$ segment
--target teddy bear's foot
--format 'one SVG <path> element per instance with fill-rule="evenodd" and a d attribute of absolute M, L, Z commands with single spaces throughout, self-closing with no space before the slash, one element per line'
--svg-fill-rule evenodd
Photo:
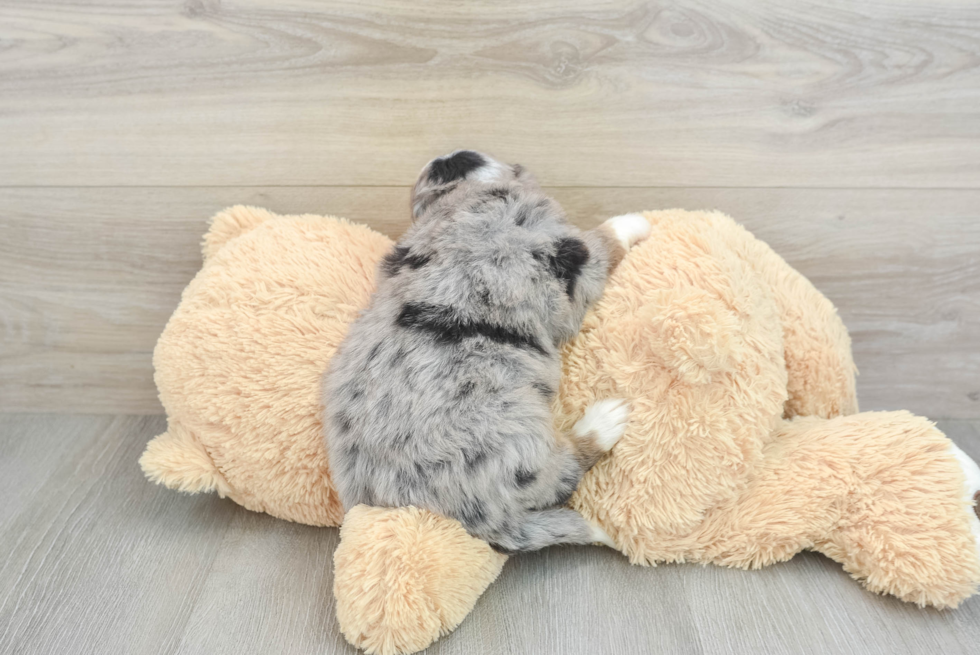
<path fill-rule="evenodd" d="M 469 535 L 458 522 L 415 507 L 381 508 L 358 505 L 346 514 L 341 529 L 341 539 L 334 555 L 334 591 L 337 617 L 342 633 L 351 644 L 373 655 L 391 655 L 413 653 L 424 649 L 441 636 L 453 630 L 471 610 L 479 597 L 500 572 L 507 556 L 495 551 L 485 542 Z"/>
<path fill-rule="evenodd" d="M 745 567 L 787 559 L 803 548 L 814 549 L 841 563 L 845 570 L 872 592 L 889 594 L 921 606 L 954 607 L 975 593 L 980 580 L 976 525 L 972 497 L 980 488 L 977 465 L 952 445 L 950 440 L 928 420 L 905 412 L 869 412 L 827 420 L 803 416 L 781 423 L 767 456 L 772 458 L 746 496 L 740 500 L 736 511 L 719 513 L 728 526 L 723 532 L 713 525 L 707 534 L 731 534 L 723 552 L 711 560 Z"/>
<path fill-rule="evenodd" d="M 605 452 L 610 450 L 624 434 L 628 423 L 630 408 L 627 402 L 621 399 L 608 399 L 593 403 L 586 410 L 583 416 L 574 426 L 573 431 L 577 437 L 582 438 L 592 437 L 597 445 Z"/>
<path fill-rule="evenodd" d="M 964 501 L 970 509 L 970 525 L 977 549 L 978 560 L 980 560 L 980 466 L 968 455 L 950 441 L 950 449 L 964 473 L 965 482 L 964 491 Z"/>

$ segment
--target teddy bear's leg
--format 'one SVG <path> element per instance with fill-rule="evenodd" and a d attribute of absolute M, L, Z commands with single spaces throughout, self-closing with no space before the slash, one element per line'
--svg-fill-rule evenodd
<path fill-rule="evenodd" d="M 858 413 L 855 378 L 857 370 L 852 357 L 850 337 L 834 306 L 806 279 L 778 258 L 777 266 L 782 274 L 773 274 L 769 278 L 783 328 L 784 354 L 788 378 L 787 383 L 788 398 L 784 408 L 784 417 L 805 416 L 817 416 L 827 418 Z"/>
<path fill-rule="evenodd" d="M 783 335 L 788 397 L 784 409 L 785 417 L 818 416 L 825 418 L 854 414 L 858 411 L 855 382 L 856 367 L 852 358 L 850 337 L 833 304 L 803 275 L 791 267 L 766 244 L 744 230 L 731 241 L 734 248 L 762 279 L 776 304 Z M 720 214 L 714 214 L 710 216 L 718 229 L 728 229 L 732 219 Z"/>
<path fill-rule="evenodd" d="M 815 544 L 816 549 L 841 562 L 847 571 L 873 591 L 890 593 L 908 602 L 939 607 L 954 607 L 974 592 L 980 579 L 976 518 L 973 495 L 977 491 L 976 465 L 928 421 L 904 412 L 858 414 L 850 424 L 857 448 L 853 448 L 849 459 L 853 480 L 838 526 Z"/>
<path fill-rule="evenodd" d="M 972 508 L 970 519 L 971 530 L 977 545 L 978 560 L 980 560 L 980 466 L 954 443 L 950 442 L 950 448 L 952 453 L 963 472 L 965 482 L 964 486 L 963 499 L 964 504 Z"/>
<path fill-rule="evenodd" d="M 348 512 L 341 528 L 341 541 L 335 553 L 334 589 L 338 622 L 342 632 L 350 643 L 370 653 L 389 655 L 417 652 L 454 629 L 471 610 L 479 597 L 500 572 L 507 556 L 495 551 L 485 542 L 469 535 L 458 522 L 412 507 L 389 509 L 359 505 Z"/>
<path fill-rule="evenodd" d="M 872 412 L 827 420 L 805 417 L 782 423 L 765 451 L 762 465 L 738 501 L 713 511 L 691 541 L 701 558 L 721 564 L 751 568 L 791 558 L 798 550 L 814 549 L 842 563 L 846 571 L 875 593 L 889 593 L 909 602 L 940 607 L 955 606 L 973 593 L 980 579 L 976 517 L 972 495 L 980 488 L 980 472 L 967 456 L 959 459 L 951 442 L 927 420 L 902 412 Z"/>

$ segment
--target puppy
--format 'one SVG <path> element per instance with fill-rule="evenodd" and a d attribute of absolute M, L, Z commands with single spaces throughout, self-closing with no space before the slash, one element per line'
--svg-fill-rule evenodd
<path fill-rule="evenodd" d="M 380 265 L 377 290 L 369 306 L 351 326 L 325 374 L 323 389 L 325 435 L 332 475 L 345 510 L 359 504 L 390 507 L 414 505 L 457 520 L 472 534 L 504 552 L 532 551 L 554 544 L 611 543 L 604 532 L 564 505 L 583 476 L 625 431 L 628 405 L 616 399 L 593 403 L 569 435 L 554 435 L 550 405 L 560 381 L 560 345 L 578 332 L 585 313 L 601 295 L 608 274 L 633 244 L 649 234 L 649 224 L 639 214 L 613 218 L 594 230 L 582 232 L 568 223 L 562 210 L 521 166 L 509 166 L 477 152 L 459 151 L 431 161 L 424 167 L 412 193 L 413 224 Z"/>

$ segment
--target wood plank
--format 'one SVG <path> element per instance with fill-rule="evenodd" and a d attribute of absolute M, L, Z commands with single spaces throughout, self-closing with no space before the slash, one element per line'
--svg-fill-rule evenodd
<path fill-rule="evenodd" d="M 694 567 L 674 567 L 644 568 L 631 566 L 623 556 L 609 549 L 592 547 L 560 547 L 513 557 L 506 564 L 499 578 L 478 601 L 475 608 L 454 633 L 438 641 L 425 652 L 435 655 L 469 655 L 561 653 L 569 655 L 590 655 L 596 653 L 639 655 L 654 653 L 700 654 L 704 652 L 685 588 L 685 579 Z"/>
<path fill-rule="evenodd" d="M 345 215 L 396 237 L 406 226 L 407 188 L 267 187 L 263 188 L 7 189 L 0 217 L 0 309 L 0 411 L 159 412 L 150 360 L 152 349 L 183 288 L 200 266 L 198 243 L 211 213 L 236 202 L 261 205 L 280 213 L 318 212 Z M 864 409 L 906 409 L 934 417 L 977 417 L 980 409 L 980 192 L 943 190 L 672 189 L 551 189 L 576 223 L 588 227 L 609 216 L 642 208 L 717 208 L 726 211 L 767 242 L 835 302 L 854 339 L 854 350 L 860 370 L 859 395 Z"/>
<path fill-rule="evenodd" d="M 151 350 L 186 285 L 201 266 L 199 244 L 209 217 L 222 208 L 237 203 L 269 206 L 282 213 L 316 212 L 358 216 L 384 232 L 399 233 L 407 223 L 408 191 L 404 189 L 236 189 L 208 188 L 70 189 L 5 189 L 0 202 L 0 380 L 0 409 L 8 411 L 69 411 L 161 413 L 152 379 Z"/>
<path fill-rule="evenodd" d="M 331 560 L 338 531 L 297 525 L 252 513 L 213 496 L 185 496 L 143 481 L 135 460 L 144 442 L 164 427 L 160 418 L 94 416 L 0 415 L 0 553 L 0 652 L 97 654 L 116 653 L 235 655 L 242 652 L 311 653 L 356 653 L 342 638 L 334 617 Z M 938 612 L 868 593 L 846 575 L 838 564 L 816 554 L 803 554 L 786 563 L 752 571 L 685 565 L 634 567 L 612 550 L 592 547 L 560 547 L 512 558 L 460 627 L 425 652 L 442 655 L 536 654 L 558 652 L 570 655 L 642 655 L 659 652 L 717 655 L 737 653 L 970 654 L 980 639 L 980 597 L 969 599 L 958 610 Z M 945 420 L 938 423 L 969 455 L 980 458 L 980 421 Z"/>
<path fill-rule="evenodd" d="M 632 0 L 571 0 L 536 4 L 431 2 L 424 7 L 402 0 L 352 0 L 326 4 L 312 0 L 216 2 L 7 0 L 0 9 L 0 185 L 409 185 L 425 160 L 458 147 L 479 147 L 530 167 L 550 186 L 978 187 L 980 169 L 980 4 L 966 0 L 879 2 L 721 2 L 637 3 Z"/>
<path fill-rule="evenodd" d="M 92 446 L 92 442 L 109 428 L 113 421 L 112 417 L 99 415 L 81 415 L 70 418 L 60 418 L 48 415 L 8 415 L 0 415 L 0 498 L 5 499 L 0 505 L 0 535 L 9 534 L 9 524 L 44 487 L 55 473 L 81 458 Z M 8 565 L 5 560 L 0 565 Z"/>
<path fill-rule="evenodd" d="M 946 611 L 919 608 L 888 596 L 875 596 L 862 588 L 834 561 L 815 553 L 803 553 L 786 562 L 755 571 L 747 571 L 709 566 L 694 572 L 688 566 L 684 573 L 692 611 L 706 654 L 747 653 L 796 653 L 808 655 L 870 653 L 951 653 L 967 655 L 975 651 L 976 640 L 980 635 L 977 622 L 980 617 L 980 605 L 975 598 L 967 601 L 958 610 Z"/>
<path fill-rule="evenodd" d="M 233 514 L 245 511 L 229 502 L 206 496 L 189 498 L 147 483 L 136 462 L 147 440 L 165 429 L 162 417 L 95 418 L 2 416 L 0 420 L 0 448 L 19 451 L 13 460 L 3 459 L 3 468 L 17 468 L 21 477 L 43 481 L 30 496 L 16 493 L 3 499 L 15 509 L 0 532 L 0 652 L 28 654 L 69 653 L 173 653 Z"/>
<path fill-rule="evenodd" d="M 317 528 L 284 522 L 269 516 L 244 511 L 237 513 L 217 555 L 176 652 L 189 654 L 290 653 L 359 653 L 344 640 L 336 620 L 333 590 L 333 552 L 339 540 L 339 530 L 332 528 Z"/>

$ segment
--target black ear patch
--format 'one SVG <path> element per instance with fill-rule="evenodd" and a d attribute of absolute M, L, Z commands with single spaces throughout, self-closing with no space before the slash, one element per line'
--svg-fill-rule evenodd
<path fill-rule="evenodd" d="M 434 160 L 430 167 L 429 180 L 437 184 L 445 184 L 463 178 L 470 172 L 486 164 L 485 160 L 479 153 L 463 150 L 448 157 Z"/>
<path fill-rule="evenodd" d="M 579 238 L 568 237 L 557 240 L 556 245 L 556 253 L 550 257 L 549 264 L 552 272 L 556 278 L 565 282 L 566 286 L 566 292 L 570 298 L 574 295 L 575 286 L 582 269 L 589 259 L 589 251 L 586 245 Z"/>

